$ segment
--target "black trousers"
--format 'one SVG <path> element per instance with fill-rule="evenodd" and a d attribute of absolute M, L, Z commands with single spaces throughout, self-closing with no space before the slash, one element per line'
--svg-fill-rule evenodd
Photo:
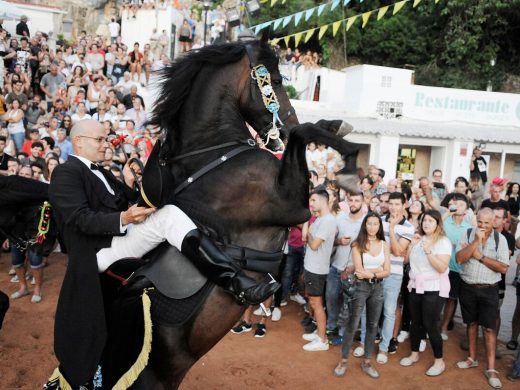
<path fill-rule="evenodd" d="M 9 308 L 9 298 L 6 294 L 1 291 L 0 292 L 0 330 L 2 327 L 3 322 L 6 313 Z"/>
<path fill-rule="evenodd" d="M 435 358 L 439 359 L 443 357 L 443 343 L 439 326 L 440 314 L 446 298 L 439 297 L 439 291 L 425 291 L 424 294 L 417 294 L 413 288 L 409 296 L 409 304 L 411 319 L 410 335 L 412 352 L 418 352 L 421 339 L 424 335 L 424 331 L 428 334 L 429 338 Z"/>

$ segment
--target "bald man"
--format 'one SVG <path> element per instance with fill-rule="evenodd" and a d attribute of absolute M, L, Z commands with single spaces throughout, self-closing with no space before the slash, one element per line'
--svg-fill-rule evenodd
<path fill-rule="evenodd" d="M 477 355 L 477 338 L 479 325 L 484 328 L 484 334 L 487 363 L 485 374 L 491 387 L 500 388 L 501 384 L 495 368 L 495 360 L 497 333 L 496 329 L 499 312 L 499 284 L 502 273 L 506 273 L 509 265 L 509 251 L 506 238 L 493 229 L 494 214 L 491 208 L 482 208 L 477 215 L 477 228 L 468 230 L 468 233 L 463 234 L 457 246 L 456 260 L 461 266 L 461 282 L 459 297 L 463 320 L 467 327 L 467 335 L 469 347 L 469 357 L 457 363 L 458 368 L 466 369 L 478 366 Z"/>
<path fill-rule="evenodd" d="M 116 179 L 111 172 L 97 167 L 97 163 L 104 160 L 105 150 L 109 145 L 103 126 L 95 120 L 84 120 L 73 126 L 70 135 L 74 152 L 66 162 L 55 169 L 49 191 L 49 197 L 54 209 L 59 229 L 69 255 L 69 260 L 57 307 L 55 326 L 55 351 L 60 364 L 60 373 L 74 389 L 84 386 L 90 389 L 92 380 L 99 364 L 106 338 L 106 329 L 102 296 L 98 273 L 103 272 L 114 262 L 122 258 L 141 257 L 162 242 L 167 241 L 178 249 L 187 257 L 212 281 L 234 295 L 241 304 L 254 304 L 262 302 L 276 291 L 278 284 L 265 282 L 259 284 L 252 278 L 246 276 L 232 260 L 215 246 L 211 240 L 199 231 L 187 215 L 173 205 L 167 205 L 157 210 L 128 204 L 138 200 L 138 192 L 132 189 L 135 180 L 127 163 L 123 170 L 124 184 Z"/>

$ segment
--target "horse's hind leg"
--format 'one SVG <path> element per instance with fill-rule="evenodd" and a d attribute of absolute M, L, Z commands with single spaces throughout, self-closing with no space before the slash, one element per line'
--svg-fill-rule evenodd
<path fill-rule="evenodd" d="M 139 376 L 130 389 L 133 390 L 165 390 L 167 389 L 164 385 L 160 383 L 154 371 L 148 367 L 146 367 Z"/>

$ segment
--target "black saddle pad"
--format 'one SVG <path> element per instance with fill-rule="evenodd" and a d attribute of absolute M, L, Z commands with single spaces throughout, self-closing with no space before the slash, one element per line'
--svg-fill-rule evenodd
<path fill-rule="evenodd" d="M 144 277 L 150 281 L 162 294 L 169 298 L 176 299 L 183 299 L 191 296 L 198 292 L 207 282 L 207 278 L 184 256 L 178 250 L 167 243 L 164 243 L 145 256 L 147 260 L 145 265 L 135 272 L 134 277 Z"/>

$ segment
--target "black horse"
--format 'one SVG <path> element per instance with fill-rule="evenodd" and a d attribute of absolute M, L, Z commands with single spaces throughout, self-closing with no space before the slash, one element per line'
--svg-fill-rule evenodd
<path fill-rule="evenodd" d="M 264 40 L 209 46 L 187 54 L 163 72 L 161 91 L 153 112 L 152 122 L 166 131 L 166 138 L 160 156 L 162 166 L 174 179 L 167 180 L 163 174 L 160 204 L 173 202 L 208 231 L 234 258 L 237 253 L 265 253 L 267 258 L 280 257 L 288 228 L 309 219 L 308 198 L 309 183 L 305 155 L 306 145 L 313 141 L 323 143 L 336 149 L 345 156 L 346 167 L 339 176 L 344 186 L 351 190 L 355 181 L 357 147 L 341 138 L 344 127 L 341 121 L 299 124 L 293 109 L 282 85 L 282 77 L 278 69 L 278 59 L 269 45 Z M 244 307 L 236 304 L 222 289 L 212 286 L 196 316 L 181 326 L 166 326 L 155 323 L 153 327 L 153 342 L 147 365 L 133 385 L 136 389 L 176 389 L 192 365 L 215 345 L 224 336 L 243 313 Z M 280 137 L 287 142 L 281 162 L 270 152 L 260 149 L 253 141 L 246 122 L 273 148 L 281 146 L 274 126 L 281 121 L 285 122 Z M 264 98 L 273 96 L 273 91 L 278 99 L 279 110 L 272 106 Z M 264 276 L 249 270 L 261 268 L 245 266 L 246 270 L 254 277 Z M 261 64 L 268 70 L 269 78 L 261 68 Z"/>

